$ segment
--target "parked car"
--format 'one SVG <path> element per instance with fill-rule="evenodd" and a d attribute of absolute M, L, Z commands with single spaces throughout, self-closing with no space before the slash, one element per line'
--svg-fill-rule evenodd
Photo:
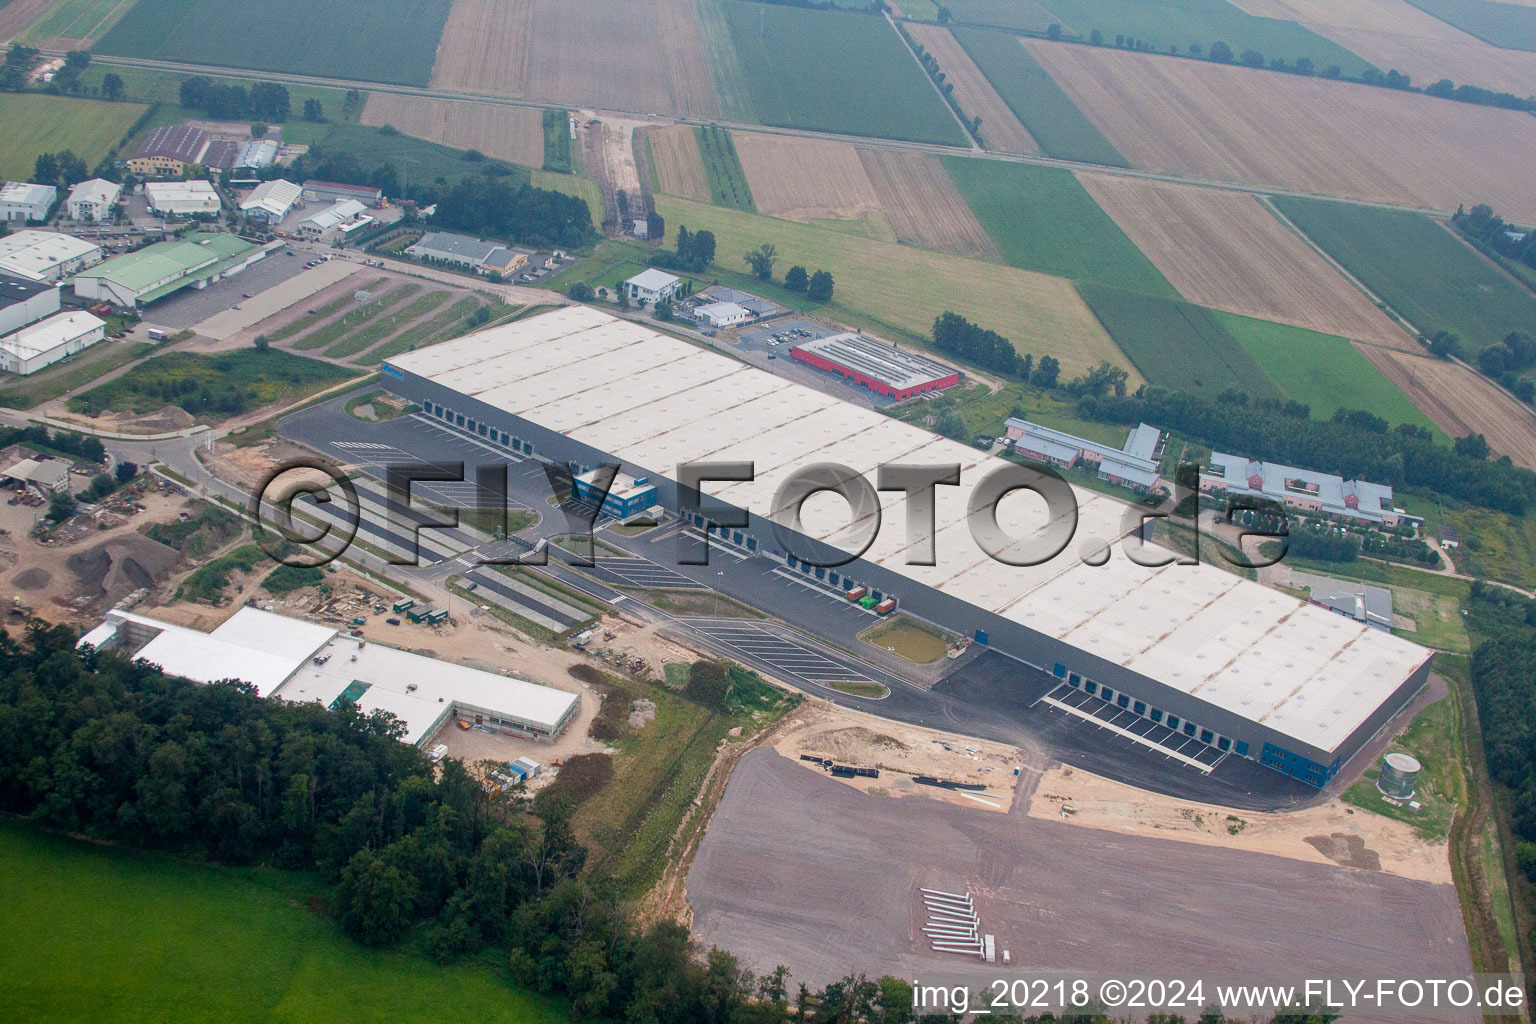
<path fill-rule="evenodd" d="M 400 619 L 396 617 L 391 617 L 386 619 L 386 623 L 393 626 L 397 626 L 400 625 Z"/>

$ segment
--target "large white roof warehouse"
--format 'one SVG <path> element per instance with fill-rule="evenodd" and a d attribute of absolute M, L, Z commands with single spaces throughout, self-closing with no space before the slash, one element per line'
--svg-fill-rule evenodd
<path fill-rule="evenodd" d="M 966 520 L 970 489 L 999 462 L 975 449 L 588 307 L 573 306 L 403 355 L 385 362 L 383 382 L 459 428 L 534 442 L 536 454 L 590 466 L 610 455 L 632 474 L 672 476 L 681 462 L 750 460 L 757 467 L 754 481 L 706 485 L 709 496 L 750 512 L 763 550 L 775 546 L 763 523 L 778 485 L 797 468 L 828 462 L 849 466 L 873 481 L 881 463 L 960 464 L 961 486 L 938 488 L 935 566 L 911 565 L 904 492 L 881 491 L 883 525 L 868 552 L 841 572 L 898 598 L 905 609 L 955 628 L 984 630 L 992 646 L 1070 681 L 1093 681 L 1139 709 L 1197 726 L 1194 736 L 1310 780 L 1329 775 L 1423 682 L 1429 651 L 1207 565 L 1148 568 L 1132 563 L 1118 545 L 1102 567 L 1082 562 L 1086 539 L 1115 542 L 1140 522 L 1132 506 L 1098 493 L 1077 489 L 1079 528 L 1065 551 L 1046 564 L 1021 568 L 998 562 L 977 547 Z M 999 522 L 1021 548 L 1048 528 L 1044 502 L 1018 491 L 999 505 Z M 825 541 L 846 530 L 846 503 L 825 495 L 805 503 L 803 534 Z M 1170 555 L 1149 546 L 1143 561 Z M 676 507 L 674 486 L 661 497 Z"/>
<path fill-rule="evenodd" d="M 361 641 L 324 625 L 245 607 L 209 634 L 122 610 L 109 611 L 104 622 L 78 641 L 100 649 L 116 649 L 158 665 L 168 673 L 205 683 L 234 678 L 251 683 L 260 696 L 299 702 L 319 702 L 334 708 L 343 700 L 365 711 L 386 710 L 405 724 L 405 741 L 420 745 L 454 714 L 477 724 L 522 735 L 549 736 L 561 731 L 580 701 L 576 694 Z"/>

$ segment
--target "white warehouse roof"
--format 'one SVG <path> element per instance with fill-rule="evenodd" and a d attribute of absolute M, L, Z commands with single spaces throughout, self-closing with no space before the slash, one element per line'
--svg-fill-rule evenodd
<path fill-rule="evenodd" d="M 703 460 L 755 462 L 758 477 L 752 482 L 707 485 L 708 494 L 761 516 L 772 514 L 771 497 L 790 471 L 816 463 L 839 462 L 874 478 L 876 466 L 888 462 L 962 465 L 961 486 L 937 488 L 937 565 L 909 566 L 903 493 L 881 492 L 883 526 L 864 558 L 912 580 L 956 597 L 1323 750 L 1334 750 L 1428 658 L 1423 648 L 1206 565 L 1147 568 L 1131 563 L 1117 544 L 1107 565 L 1095 568 L 1080 561 L 1087 540 L 1116 541 L 1136 525 L 1134 506 L 1076 487 L 1078 530 L 1066 550 L 1046 564 L 1021 569 L 996 561 L 976 547 L 965 519 L 970 487 L 997 462 L 972 448 L 588 307 L 571 306 L 392 358 L 388 364 L 468 395 L 652 472 L 674 474 L 678 463 Z M 999 505 L 999 522 L 1021 547 L 1046 530 L 1044 504 L 1032 495 L 1014 494 Z M 825 494 L 803 508 L 805 532 L 827 540 L 845 530 L 846 503 Z"/>
<path fill-rule="evenodd" d="M 100 245 L 58 232 L 28 229 L 0 237 L 0 272 L 9 273 L 35 280 L 54 279 L 61 264 L 100 253 Z"/>
<path fill-rule="evenodd" d="M 247 212 L 259 209 L 274 217 L 284 217 L 302 195 L 302 188 L 298 185 L 283 179 L 273 179 L 256 186 L 251 192 L 239 205 L 239 210 Z"/>

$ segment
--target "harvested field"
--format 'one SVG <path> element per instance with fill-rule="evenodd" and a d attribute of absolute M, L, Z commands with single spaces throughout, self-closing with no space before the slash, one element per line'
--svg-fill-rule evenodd
<path fill-rule="evenodd" d="M 746 176 L 758 213 L 804 222 L 820 219 L 856 220 L 881 208 L 879 199 L 860 159 L 858 150 L 850 143 L 749 132 L 732 132 L 732 141 Z"/>
<path fill-rule="evenodd" d="M 1026 41 L 1024 45 L 1134 166 L 1153 171 L 1448 210 L 1461 204 L 1488 203 L 1516 221 L 1536 220 L 1536 194 L 1526 184 L 1526 169 L 1536 164 L 1536 119 L 1520 112 L 1472 106 L 1399 91 L 1092 47 L 1055 45 Z"/>
<path fill-rule="evenodd" d="M 1467 367 L 1447 361 L 1359 344 L 1358 349 L 1438 425 L 1454 438 L 1481 432 L 1496 453 L 1507 455 L 1518 465 L 1536 470 L 1536 419 L 1528 408 Z"/>
<path fill-rule="evenodd" d="M 647 130 L 646 135 L 655 172 L 654 186 L 657 191 L 708 202 L 711 196 L 709 180 L 702 161 L 694 128 L 687 125 L 670 125 Z"/>
<path fill-rule="evenodd" d="M 455 0 L 442 36 L 431 84 L 435 87 L 612 109 L 713 117 L 720 113 L 697 29 L 693 0 L 629 0 L 621 14 L 607 0 Z"/>
<path fill-rule="evenodd" d="M 544 159 L 544 136 L 539 109 L 414 96 L 385 92 L 371 92 L 361 118 L 366 125 L 391 125 L 405 134 L 459 149 L 474 149 L 491 157 L 533 168 L 541 167 Z"/>
<path fill-rule="evenodd" d="M 1001 258 L 997 247 L 953 184 L 943 166 L 936 158 L 913 152 L 882 150 L 860 150 L 860 159 L 878 198 L 879 205 L 887 213 L 898 240 L 928 248 L 970 256 Z"/>
<path fill-rule="evenodd" d="M 958 43 L 948 29 L 937 25 L 907 24 L 905 28 L 910 36 L 938 61 L 940 67 L 954 86 L 954 99 L 968 117 L 981 117 L 981 136 L 986 149 L 1009 153 L 1035 154 L 1040 151 L 1037 143 L 968 54 Z"/>
<path fill-rule="evenodd" d="M 11 0 L 8 4 L 0 7 L 0 41 L 8 42 L 13 38 L 18 36 L 37 20 L 50 5 L 53 0 Z"/>
<path fill-rule="evenodd" d="M 1417 350 L 1417 344 L 1301 238 L 1280 222 L 1255 196 L 1232 192 L 1108 175 L 1079 174 L 1079 180 L 1099 204 L 1186 299 L 1197 304 L 1406 350 Z"/>
<path fill-rule="evenodd" d="M 1426 85 L 1446 76 L 1458 84 L 1469 84 L 1524 96 L 1536 91 L 1536 54 L 1493 46 L 1431 15 L 1404 0 L 1355 0 L 1344 4 L 1323 0 L 1235 0 L 1237 5 L 1252 14 L 1295 21 L 1336 42 L 1383 69 L 1395 69 L 1410 75 L 1416 85 Z"/>
<path fill-rule="evenodd" d="M 918 886 L 974 893 L 981 921 L 1011 953 L 1015 971 L 1097 969 L 1100 965 L 1135 962 L 1141 970 L 1167 975 L 1273 972 L 1322 976 L 1365 970 L 1388 976 L 1470 971 L 1471 964 L 1455 887 L 1376 872 L 1143 835 L 1114 835 L 1060 821 L 912 797 L 897 800 L 863 793 L 766 748 L 744 754 L 700 846 L 686 882 L 698 940 L 731 949 L 754 971 L 786 963 L 795 981 L 819 986 L 852 971 L 982 984 L 996 967 L 932 953 L 919 936 L 923 918 Z M 916 785 L 892 771 L 887 788 Z M 1084 890 L 1111 894 L 1104 899 L 1084 900 Z"/>

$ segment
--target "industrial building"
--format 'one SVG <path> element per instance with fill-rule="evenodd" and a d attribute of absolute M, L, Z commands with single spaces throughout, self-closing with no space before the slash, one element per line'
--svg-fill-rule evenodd
<path fill-rule="evenodd" d="M 503 248 L 499 243 L 487 241 L 465 235 L 448 232 L 429 231 L 405 250 L 406 255 L 419 260 L 479 271 L 493 254 Z"/>
<path fill-rule="evenodd" d="M 260 696 L 298 702 L 318 702 L 334 710 L 348 703 L 364 712 L 385 711 L 395 716 L 404 726 L 403 741 L 419 746 L 449 720 L 460 720 L 493 731 L 534 738 L 553 738 L 570 721 L 580 702 L 576 694 L 363 641 L 326 626 L 245 606 L 209 634 L 119 609 L 108 612 L 104 621 L 81 638 L 77 645 L 112 650 L 159 665 L 165 672 L 201 683 L 238 679 L 252 685 Z"/>
<path fill-rule="evenodd" d="M 118 202 L 122 188 L 120 184 L 103 179 L 96 178 L 79 183 L 72 188 L 66 201 L 66 208 L 69 219 L 81 222 L 101 222 L 110 218 L 112 207 Z"/>
<path fill-rule="evenodd" d="M 334 203 L 349 199 L 363 203 L 366 208 L 378 208 L 383 202 L 383 195 L 380 189 L 372 187 L 317 180 L 308 180 L 303 183 L 303 200 L 307 203 Z"/>
<path fill-rule="evenodd" d="M 624 473 L 616 473 L 606 494 L 602 494 L 597 488 L 596 479 L 599 471 L 594 469 L 575 476 L 573 484 L 573 492 L 578 499 L 591 505 L 600 507 L 603 512 L 616 518 L 622 520 L 646 511 L 657 504 L 657 487 L 645 477 L 637 478 Z"/>
<path fill-rule="evenodd" d="M 310 214 L 300 221 L 296 229 L 299 236 L 313 241 L 326 240 L 372 222 L 372 218 L 366 215 L 366 207 L 360 201 L 345 199 Z"/>
<path fill-rule="evenodd" d="M 197 179 L 184 181 L 150 182 L 143 186 L 146 199 L 150 208 L 160 215 L 186 217 L 197 215 L 217 215 L 221 208 L 221 201 L 217 191 L 209 181 Z"/>
<path fill-rule="evenodd" d="M 876 393 L 901 400 L 952 386 L 960 381 L 960 371 L 915 352 L 902 350 L 893 343 L 888 343 L 857 333 L 849 332 L 803 342 L 792 346 L 791 354 L 797 360 L 824 371 L 837 374 Z"/>
<path fill-rule="evenodd" d="M 28 325 L 60 311 L 61 303 L 58 285 L 0 273 L 0 335 L 8 334 Z"/>
<path fill-rule="evenodd" d="M 1297 571 L 1292 571 L 1291 587 L 1308 591 L 1310 600 L 1313 604 L 1348 617 L 1382 631 L 1390 632 L 1393 624 L 1393 600 L 1391 591 L 1384 588 Z"/>
<path fill-rule="evenodd" d="M 696 307 L 693 311 L 693 316 L 696 322 L 713 328 L 720 329 L 739 325 L 753 319 L 755 315 L 745 307 L 733 302 L 714 302 Z"/>
<path fill-rule="evenodd" d="M 27 376 L 105 339 L 105 322 L 82 309 L 58 313 L 8 334 L 0 335 L 0 370 Z"/>
<path fill-rule="evenodd" d="M 230 234 L 195 232 L 180 240 L 168 240 L 119 256 L 79 273 L 73 283 L 76 295 L 89 300 L 103 301 L 130 308 L 145 305 L 185 287 L 201 288 L 238 273 L 265 256 L 267 251 Z"/>
<path fill-rule="evenodd" d="M 21 459 L 0 473 L 0 481 L 9 481 L 32 486 L 45 497 L 68 489 L 70 470 L 69 460 L 46 457 Z"/>
<path fill-rule="evenodd" d="M 0 189 L 0 221 L 9 222 L 45 221 L 57 197 L 57 187 L 50 185 L 44 185 L 22 182 L 6 182 Z"/>
<path fill-rule="evenodd" d="M 1316 472 L 1289 466 L 1252 460 L 1242 456 L 1213 452 L 1211 456 L 1212 472 L 1199 474 L 1199 487 L 1203 491 L 1268 499 L 1303 512 L 1332 516 L 1387 526 L 1423 521 L 1393 506 L 1393 491 L 1390 486 L 1357 480 L 1346 481 L 1337 475 Z"/>
<path fill-rule="evenodd" d="M 675 276 L 654 268 L 648 269 L 623 282 L 622 287 L 628 299 L 640 306 L 653 305 L 657 302 L 673 299 L 682 285 L 680 279 Z"/>
<path fill-rule="evenodd" d="M 103 251 L 100 245 L 57 232 L 25 229 L 0 238 L 0 273 L 46 282 L 59 282 L 102 260 Z"/>
<path fill-rule="evenodd" d="M 302 193 L 301 187 L 294 183 L 281 179 L 274 179 L 258 185 L 238 205 L 239 211 L 249 220 L 266 224 L 273 224 L 282 221 L 300 200 Z"/>
<path fill-rule="evenodd" d="M 1010 448 L 1027 458 L 1059 468 L 1071 468 L 1081 464 L 1095 467 L 1100 478 L 1146 494 L 1162 488 L 1159 464 L 1161 431 L 1143 422 L 1131 430 L 1124 445 L 1119 449 L 1094 442 L 1020 418 L 1009 418 L 1004 425 Z"/>
<path fill-rule="evenodd" d="M 1421 688 L 1428 676 L 1430 651 L 1206 564 L 1182 564 L 1172 553 L 1136 540 L 1144 511 L 1096 492 L 1073 488 L 1076 506 L 1072 519 L 1048 520 L 1031 501 L 991 503 L 1012 562 L 1050 542 L 1066 545 L 1042 564 L 1017 566 L 983 552 L 971 532 L 967 506 L 976 483 L 1007 463 L 968 446 L 579 304 L 385 360 L 381 383 L 445 425 L 583 472 L 606 464 L 656 485 L 658 504 L 678 509 L 677 467 L 682 463 L 748 461 L 756 465 L 753 480 L 706 483 L 707 503 L 749 513 L 748 525 L 717 530 L 718 541 L 783 561 L 788 569 L 831 587 L 862 586 L 921 618 L 964 632 L 1017 662 L 1020 675 L 1097 699 L 1226 755 L 1248 757 L 1312 785 L 1321 786 Z M 936 487 L 932 559 L 915 559 L 904 491 L 880 492 L 881 516 L 849 525 L 844 502 L 806 502 L 790 553 L 781 549 L 770 522 L 773 496 L 790 472 L 823 462 L 848 466 L 872 482 L 881 464 L 960 466 L 960 486 Z M 874 539 L 859 558 L 848 561 L 849 534 L 873 527 Z"/>
<path fill-rule="evenodd" d="M 188 124 L 159 126 L 150 130 L 126 162 L 126 166 L 132 174 L 142 177 L 183 177 L 202 163 L 211 140 L 208 132 Z"/>

